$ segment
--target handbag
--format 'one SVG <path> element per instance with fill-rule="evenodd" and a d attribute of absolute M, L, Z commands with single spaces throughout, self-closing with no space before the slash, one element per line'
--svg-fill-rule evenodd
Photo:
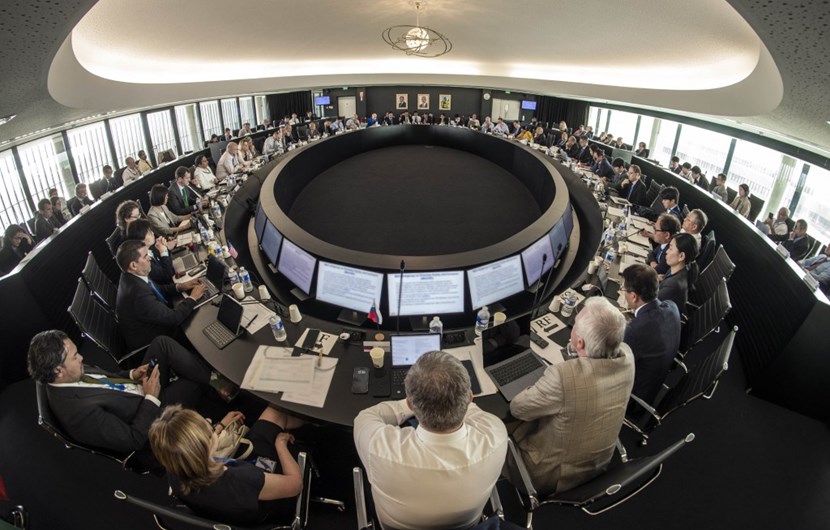
<path fill-rule="evenodd" d="M 235 422 L 230 424 L 221 431 L 218 436 L 218 446 L 214 455 L 221 458 L 247 459 L 253 451 L 253 444 L 249 439 L 245 438 L 250 429 L 241 422 Z M 247 446 L 241 454 L 237 454 L 241 445 Z"/>

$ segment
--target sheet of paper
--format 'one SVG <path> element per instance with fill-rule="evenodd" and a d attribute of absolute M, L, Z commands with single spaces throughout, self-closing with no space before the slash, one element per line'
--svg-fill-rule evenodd
<path fill-rule="evenodd" d="M 324 407 L 334 374 L 338 359 L 329 357 L 322 359 L 322 366 L 317 366 L 315 360 L 315 367 L 313 383 L 307 391 L 299 392 L 284 392 L 281 398 L 284 401 L 320 408 Z M 314 357 L 304 355 L 304 357 Z"/>
<path fill-rule="evenodd" d="M 455 348 L 444 348 L 443 351 L 451 354 L 460 360 L 471 360 L 474 368 L 474 371 L 481 387 L 481 392 L 475 395 L 476 397 L 495 394 L 498 390 L 490 377 L 484 369 L 483 363 L 483 359 L 480 342 L 476 344 L 463 346 Z"/>
<path fill-rule="evenodd" d="M 628 248 L 627 253 L 632 254 L 644 259 L 648 256 L 649 250 L 648 248 L 642 247 L 638 245 L 629 245 Z"/>
<path fill-rule="evenodd" d="M 314 377 L 316 359 L 312 356 L 291 357 L 291 348 L 260 346 L 247 370 L 241 388 L 258 391 L 273 392 L 289 391 L 294 392 L 308 392 L 312 384 Z"/>
<path fill-rule="evenodd" d="M 321 331 L 318 337 L 318 343 L 322 343 L 322 351 L 323 355 L 329 355 L 338 339 L 337 335 L 332 334 Z M 296 342 L 295 346 L 299 348 L 303 344 L 308 333 L 308 329 L 306 329 Z M 312 348 L 312 351 L 319 353 L 321 350 L 318 348 Z"/>
<path fill-rule="evenodd" d="M 381 347 L 385 352 L 389 353 L 391 350 L 391 345 L 390 341 L 363 341 L 363 347 L 364 353 L 368 354 L 371 349 L 375 347 Z"/>
<path fill-rule="evenodd" d="M 637 234 L 635 234 L 628 237 L 628 242 L 648 248 L 651 246 L 650 241 L 646 238 Z"/>
<path fill-rule="evenodd" d="M 176 239 L 177 246 L 182 246 L 187 245 L 193 242 L 193 232 L 188 232 L 183 234 L 179 234 Z"/>
<path fill-rule="evenodd" d="M 249 296 L 242 300 L 243 308 L 243 313 L 242 320 L 243 326 L 249 333 L 254 334 L 267 325 L 269 325 L 269 319 L 276 314 L 251 296 Z"/>
<path fill-rule="evenodd" d="M 607 211 L 608 215 L 619 218 L 624 217 L 624 210 L 620 208 L 613 207 L 609 205 L 607 209 Z"/>

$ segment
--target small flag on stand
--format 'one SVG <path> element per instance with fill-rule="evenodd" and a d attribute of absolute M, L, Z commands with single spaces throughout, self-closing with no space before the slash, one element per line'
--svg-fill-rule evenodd
<path fill-rule="evenodd" d="M 368 313 L 368 318 L 379 326 L 382 324 L 383 316 L 378 308 L 375 300 L 373 300 L 373 303 Z"/>

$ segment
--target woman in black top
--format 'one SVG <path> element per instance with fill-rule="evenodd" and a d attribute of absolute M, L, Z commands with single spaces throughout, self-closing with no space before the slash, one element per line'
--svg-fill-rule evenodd
<path fill-rule="evenodd" d="M 685 233 L 677 233 L 672 238 L 666 251 L 666 262 L 670 269 L 661 280 L 657 298 L 665 301 L 671 300 L 676 304 L 680 313 L 685 316 L 689 287 L 694 285 L 698 275 L 698 267 L 694 260 L 697 256 L 699 249 L 697 241 L 692 235 Z"/>
<path fill-rule="evenodd" d="M 15 268 L 20 261 L 31 251 L 34 245 L 30 236 L 20 225 L 12 224 L 5 231 L 2 248 L 0 251 L 0 274 L 6 274 Z"/>
<path fill-rule="evenodd" d="M 241 412 L 231 412 L 220 422 L 213 426 L 197 412 L 174 405 L 166 408 L 148 430 L 150 446 L 157 459 L 166 469 L 171 487 L 178 498 L 197 514 L 227 523 L 246 525 L 286 521 L 291 515 L 296 499 L 303 487 L 300 468 L 287 446 L 295 440 L 292 435 L 283 431 L 301 426 L 301 421 L 269 407 L 265 410 L 246 436 L 254 445 L 252 458 L 258 463 L 231 459 L 220 459 L 213 456 L 218 446 L 218 435 L 230 423 L 245 420 Z M 273 471 L 264 469 L 273 465 Z"/>

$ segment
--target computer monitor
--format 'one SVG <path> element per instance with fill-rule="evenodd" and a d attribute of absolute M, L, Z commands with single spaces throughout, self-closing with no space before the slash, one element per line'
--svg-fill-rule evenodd
<path fill-rule="evenodd" d="M 391 273 L 387 275 L 389 316 L 396 316 L 398 311 L 398 295 L 401 294 L 400 310 L 401 316 L 426 315 L 436 315 L 452 313 L 459 313 L 464 311 L 464 271 L 441 271 L 433 272 L 403 273 L 403 288 L 400 283 L 401 277 L 400 273 Z"/>
<path fill-rule="evenodd" d="M 612 148 L 611 159 L 613 160 L 617 158 L 621 158 L 623 160 L 628 164 L 632 163 L 633 152 L 629 150 L 616 148 Z"/>
<path fill-rule="evenodd" d="M 383 283 L 383 274 L 328 262 L 320 261 L 316 289 L 316 298 L 321 301 L 329 303 L 356 311 L 368 313 L 372 306 L 381 299 Z"/>
<path fill-rule="evenodd" d="M 534 285 L 554 264 L 556 259 L 552 250 L 551 241 L 548 233 L 522 252 L 521 256 L 528 285 Z"/>
<path fill-rule="evenodd" d="M 537 102 L 534 100 L 522 100 L 521 105 L 521 109 L 524 110 L 536 110 L 537 108 Z"/>
<path fill-rule="evenodd" d="M 566 208 L 562 218 L 562 222 L 564 222 L 565 234 L 569 239 L 574 227 L 574 223 L 573 216 L 574 215 L 572 205 L 569 203 Z"/>
<path fill-rule="evenodd" d="M 421 334 L 417 335 L 392 335 L 390 346 L 393 366 L 411 366 L 424 354 L 441 349 L 441 334 Z"/>
<path fill-rule="evenodd" d="M 281 251 L 279 257 L 278 270 L 281 274 L 292 282 L 305 293 L 309 294 L 317 259 L 284 237 Z"/>
<path fill-rule="evenodd" d="M 564 218 L 557 222 L 550 232 L 549 235 L 554 261 L 559 260 L 562 254 L 563 254 L 569 243 L 569 238 L 566 231 L 565 221 Z"/>
<path fill-rule="evenodd" d="M 331 104 L 330 97 L 331 96 L 316 96 L 315 99 L 315 105 L 318 106 L 327 106 Z"/>
<path fill-rule="evenodd" d="M 283 237 L 282 235 L 271 222 L 270 220 L 266 219 L 260 245 L 263 251 L 272 265 L 276 266 L 280 247 Z"/>
<path fill-rule="evenodd" d="M 476 309 L 520 292 L 524 289 L 522 266 L 520 256 L 516 255 L 477 268 L 468 270 L 467 275 L 470 291 L 472 307 Z"/>
<path fill-rule="evenodd" d="M 261 204 L 260 203 L 255 219 L 255 232 L 257 241 L 261 242 L 263 234 L 263 230 L 265 226 L 265 222 L 267 219 L 267 217 Z"/>

